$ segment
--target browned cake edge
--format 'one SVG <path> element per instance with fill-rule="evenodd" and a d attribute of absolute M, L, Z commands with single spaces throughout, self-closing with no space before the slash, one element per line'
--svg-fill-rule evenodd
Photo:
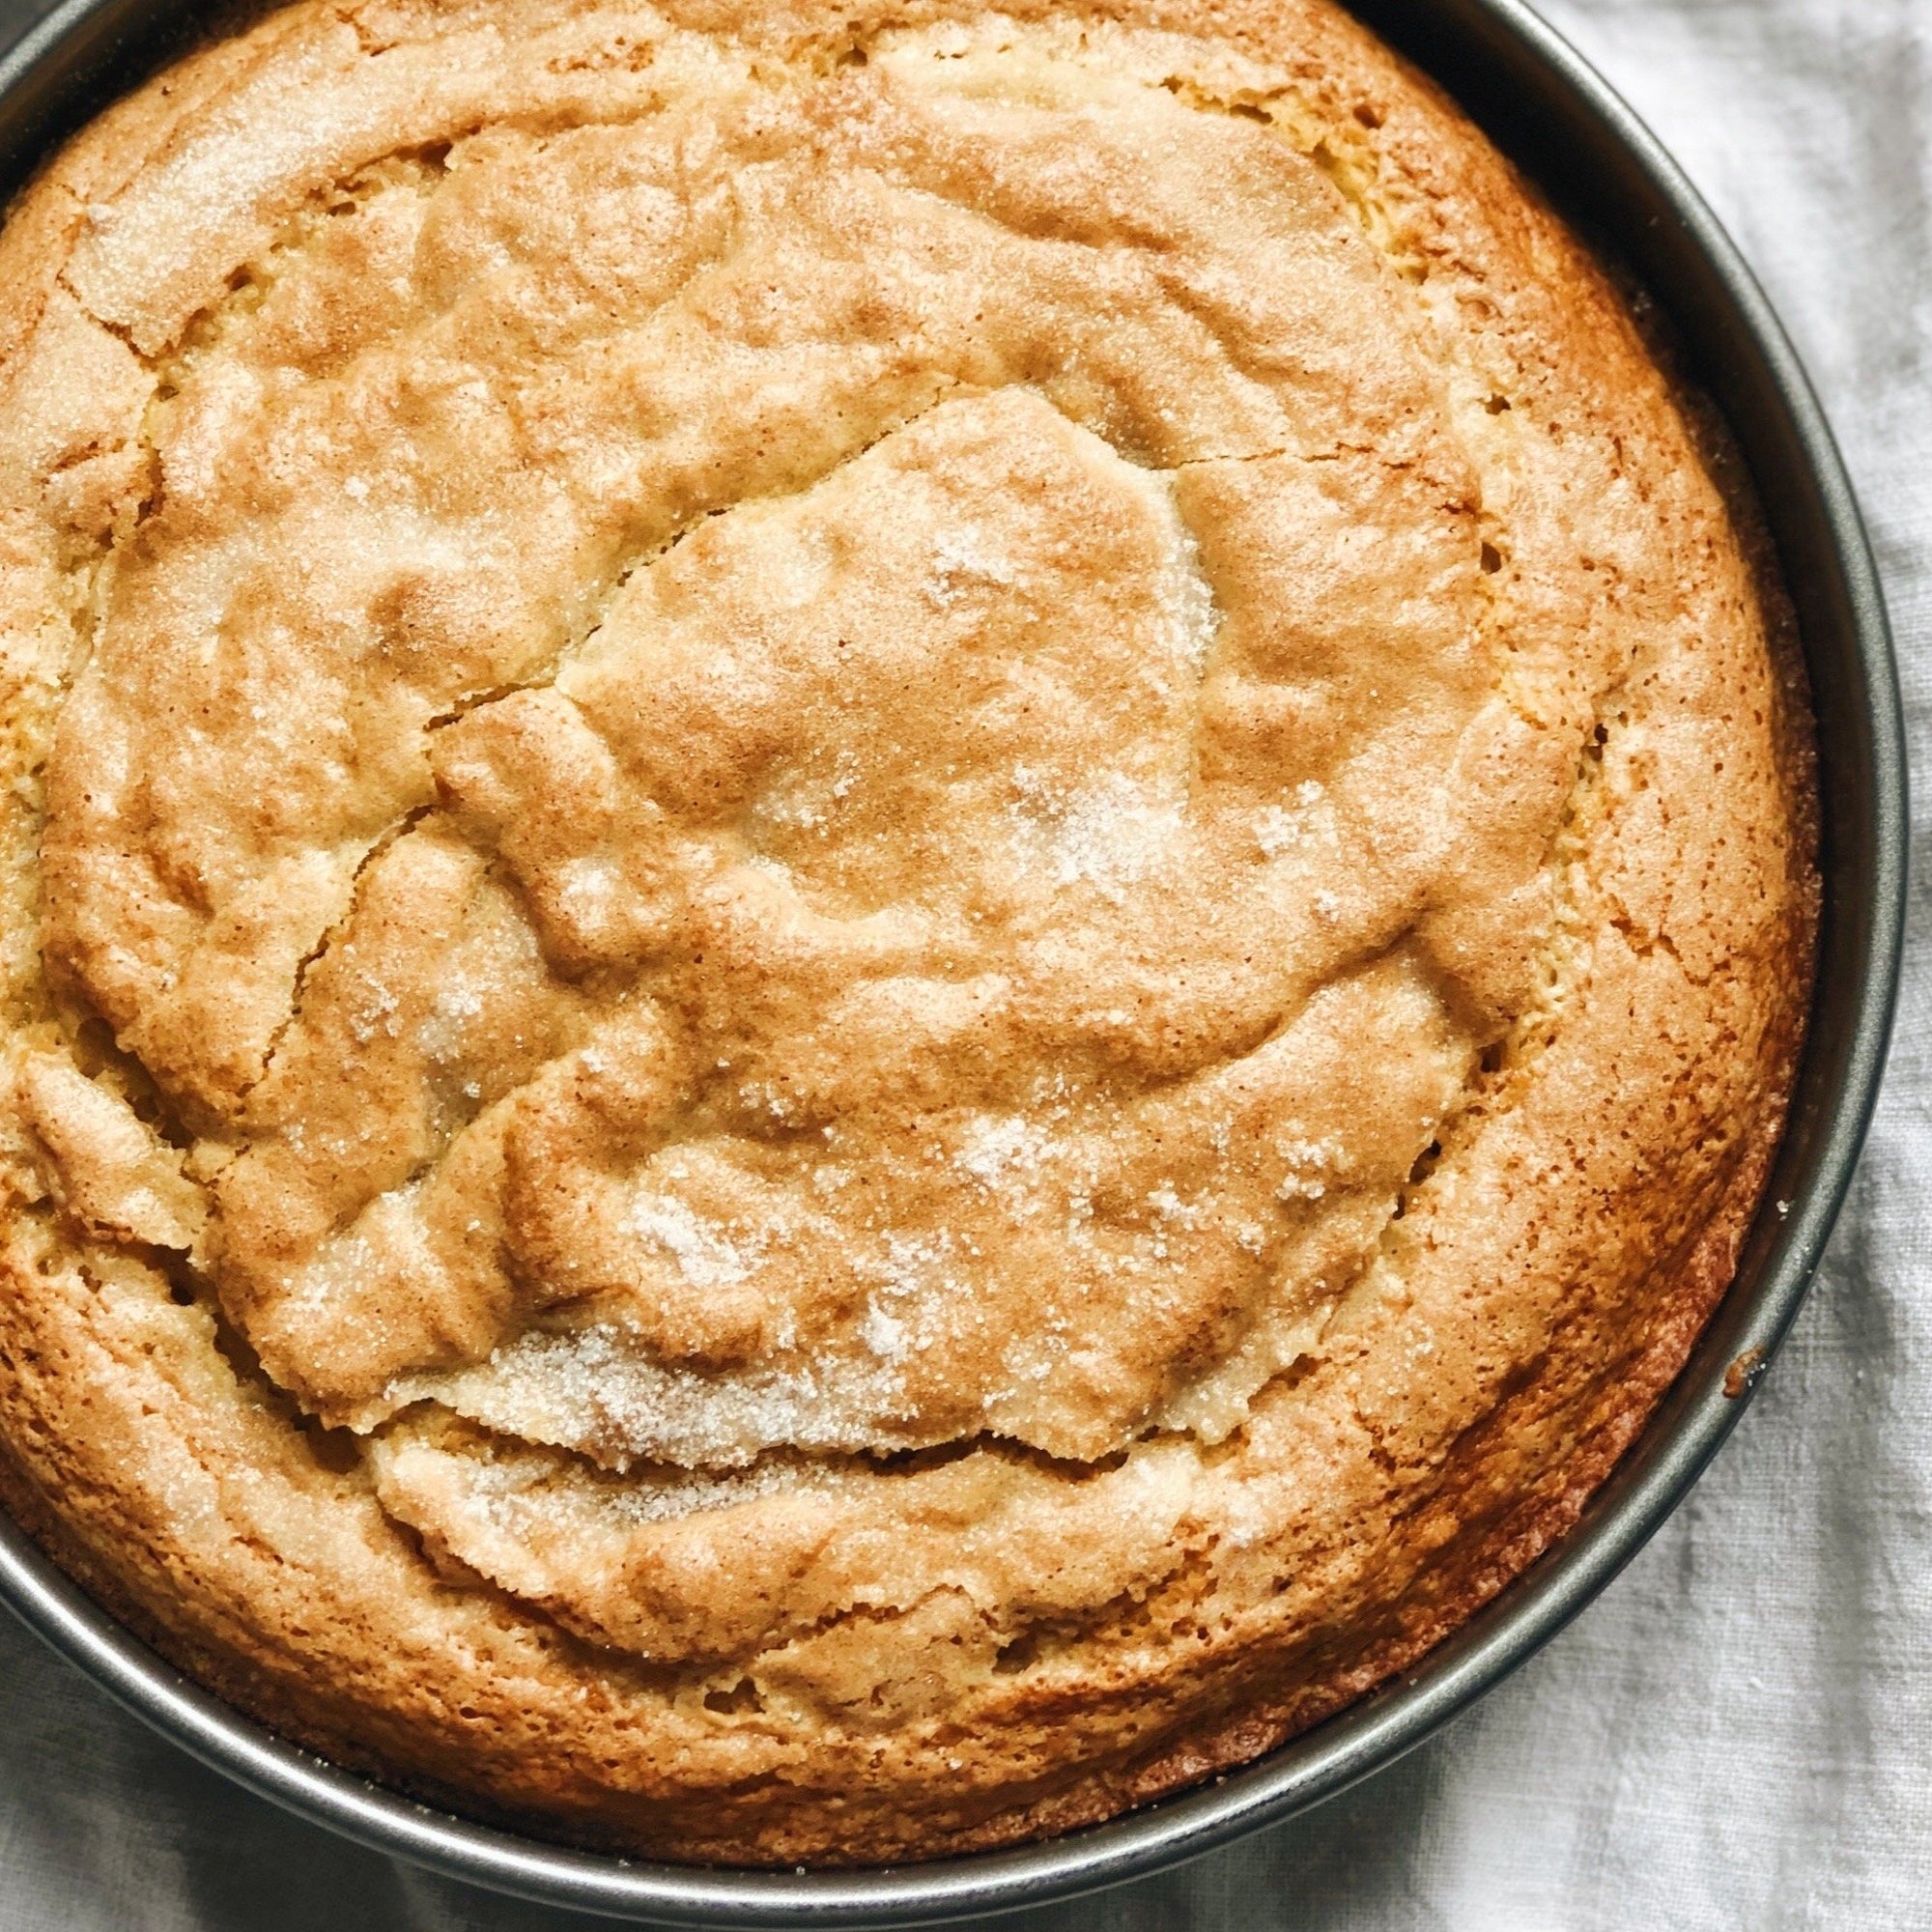
<path fill-rule="evenodd" d="M 1648 1326 L 1629 1362 L 1605 1364 L 1592 1352 L 1588 1328 L 1573 1330 L 1474 1435 L 1459 1445 L 1462 1482 L 1431 1494 L 1414 1530 L 1440 1547 L 1433 1583 L 1396 1605 L 1391 1628 L 1337 1632 L 1319 1662 L 1295 1653 L 1293 1684 L 1267 1667 L 1275 1660 L 1242 1661 L 1216 1694 L 1220 1717 L 1196 1722 L 1134 1763 L 1094 1773 L 1054 1794 L 947 1833 L 913 1823 L 911 1842 L 894 1841 L 886 1855 L 938 1857 L 1065 1832 L 1177 1790 L 1260 1755 L 1401 1672 L 1492 1597 L 1566 1531 L 1652 1412 L 1726 1291 L 1779 1139 L 1801 1042 L 1816 926 L 1815 889 L 1789 937 L 1788 1004 L 1761 1066 L 1759 1118 L 1740 1139 L 1723 1201 L 1667 1274 L 1672 1286 L 1652 1298 Z M 213 1626 L 204 1632 L 162 1622 L 118 1571 L 99 1559 L 31 1476 L 12 1446 L 0 1438 L 0 1499 L 71 1576 L 172 1662 L 296 1741 L 420 1794 L 492 1815 L 473 1790 L 457 1794 L 426 1777 L 398 1778 L 380 1751 L 342 1729 L 327 1692 L 248 1667 L 244 1650 L 226 1648 Z M 1781 593 L 1769 583 L 1761 594 L 1782 662 L 1784 779 L 1802 847 L 1814 851 L 1812 757 L 1799 671 Z M 1506 1444 L 1544 1425 L 1561 1430 L 1572 1442 L 1548 1492 L 1486 1501 L 1481 1494 L 1486 1467 Z M 576 1843 L 636 1845 L 636 1833 L 587 1821 L 538 1820 L 519 1807 L 493 1814 Z M 1565 238 L 1563 270 L 1598 301 L 1616 301 L 1597 267 Z M 794 1855 L 781 1832 L 744 1841 L 747 1862 L 790 1862 Z M 1749 509 L 1736 502 L 1735 524 L 1763 567 L 1766 551 Z M 69 1497 L 67 1507 L 103 1525 L 114 1514 L 97 1498 Z M 1488 161 L 1492 190 L 1534 194 Z M 371 1735 L 368 1708 L 346 1696 L 343 1715 Z M 1706 456 L 1738 491 L 1735 469 L 1707 442 Z M 856 1847 L 819 1862 L 870 1862 L 867 1847 Z M 18 217 L 29 232 L 41 212 L 30 189 Z"/>

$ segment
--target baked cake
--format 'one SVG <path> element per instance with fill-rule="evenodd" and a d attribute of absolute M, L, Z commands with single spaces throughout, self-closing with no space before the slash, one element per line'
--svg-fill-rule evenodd
<path fill-rule="evenodd" d="M 1451 104 L 1325 0 L 806 4 L 808 0 L 378 0 L 275 11 L 217 39 L 95 121 L 27 188 L 0 239 L 0 625 L 6 660 L 0 1432 L 9 1507 L 78 1578 L 185 1668 L 289 1736 L 412 1791 L 559 1838 L 680 1860 L 795 1864 L 913 1860 L 1068 1830 L 1254 1757 L 1412 1662 L 1561 1533 L 1644 1419 L 1727 1283 L 1779 1131 L 1807 999 L 1814 917 L 1808 722 L 1781 609 L 1721 450 L 1612 283 Z"/>

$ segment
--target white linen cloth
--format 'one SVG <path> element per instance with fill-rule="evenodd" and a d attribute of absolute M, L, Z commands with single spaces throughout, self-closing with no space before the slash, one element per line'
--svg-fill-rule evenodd
<path fill-rule="evenodd" d="M 1606 1932 L 1932 1928 L 1932 868 L 1920 861 L 1913 906 L 1911 961 L 1884 1105 L 1826 1269 L 1750 1413 L 1694 1494 L 1628 1572 L 1569 1632 L 1431 1746 L 1321 1810 L 1161 1879 L 1002 1922 L 1008 1932 Z M 1932 0 L 1545 0 L 1546 10 L 1670 145 L 1743 246 L 1799 345 L 1842 441 L 1878 548 L 1899 642 L 1915 760 L 1928 792 L 1932 724 Z M 0 1932 L 566 1932 L 598 1923 L 477 1893 L 354 1848 L 243 1795 L 150 1734 L 0 1616 Z M 0 0 L 0 39 L 24 27 L 38 0 Z"/>

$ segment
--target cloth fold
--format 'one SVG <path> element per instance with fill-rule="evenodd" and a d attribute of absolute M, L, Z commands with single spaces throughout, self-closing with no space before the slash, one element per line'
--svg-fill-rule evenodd
<path fill-rule="evenodd" d="M 1594 1932 L 1598 1929 L 1932 1927 L 1932 1401 L 1925 1400 L 1932 1307 L 1932 881 L 1916 818 L 1912 952 L 1889 1076 L 1867 1152 L 1821 1279 L 1749 1415 L 1691 1497 L 1632 1567 L 1578 1622 L 1460 1722 L 1396 1767 L 1314 1813 L 1154 1881 L 1003 1921 L 1013 1932 Z M 1896 628 L 1916 763 L 1932 748 L 1932 9 L 1925 0 L 1545 0 L 1544 9 L 1669 144 L 1743 245 L 1807 363 L 1844 447 L 1872 529 Z M 143 1729 L 3 1616 L 0 1623 L 0 1932 L 559 1932 L 599 1923 L 472 1891 L 348 1845 L 245 1796 Z M 11 43 L 45 7 L 0 0 L 0 43 Z"/>

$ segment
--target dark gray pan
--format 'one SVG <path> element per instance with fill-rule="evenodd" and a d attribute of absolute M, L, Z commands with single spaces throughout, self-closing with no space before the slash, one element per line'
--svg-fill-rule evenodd
<path fill-rule="evenodd" d="M 926 1923 L 1062 1898 L 1166 1868 L 1312 1805 L 1396 1760 L 1521 1663 L 1595 1596 L 1657 1529 L 1737 1422 L 1756 1371 L 1725 1378 L 1731 1364 L 1768 1361 L 1800 1306 L 1850 1181 L 1880 1082 L 1898 975 L 1906 895 L 1907 802 L 1901 713 L 1881 590 L 1849 481 L 1805 377 L 1753 277 L 1699 196 L 1644 127 L 1566 43 L 1518 0 L 1361 0 L 1371 25 L 1446 86 L 1591 239 L 1649 288 L 1678 337 L 1689 373 L 1719 403 L 1749 464 L 1798 608 L 1820 731 L 1826 895 L 1819 988 L 1789 1131 L 1766 1198 L 1790 1207 L 1759 1215 L 1735 1285 L 1678 1383 L 1566 1540 L 1409 1674 L 1248 1769 L 1109 1824 L 1043 1844 L 922 1866 L 806 1876 L 637 1863 L 567 1850 L 429 1809 L 298 1750 L 187 1682 L 72 1586 L 16 1529 L 0 1518 L 0 1601 L 136 1715 L 255 1793 L 369 1846 L 472 1882 L 558 1906 L 650 1921 L 749 1927 Z M 0 190 L 11 190 L 62 132 L 143 75 L 193 21 L 179 0 L 66 0 L 0 64 Z"/>

